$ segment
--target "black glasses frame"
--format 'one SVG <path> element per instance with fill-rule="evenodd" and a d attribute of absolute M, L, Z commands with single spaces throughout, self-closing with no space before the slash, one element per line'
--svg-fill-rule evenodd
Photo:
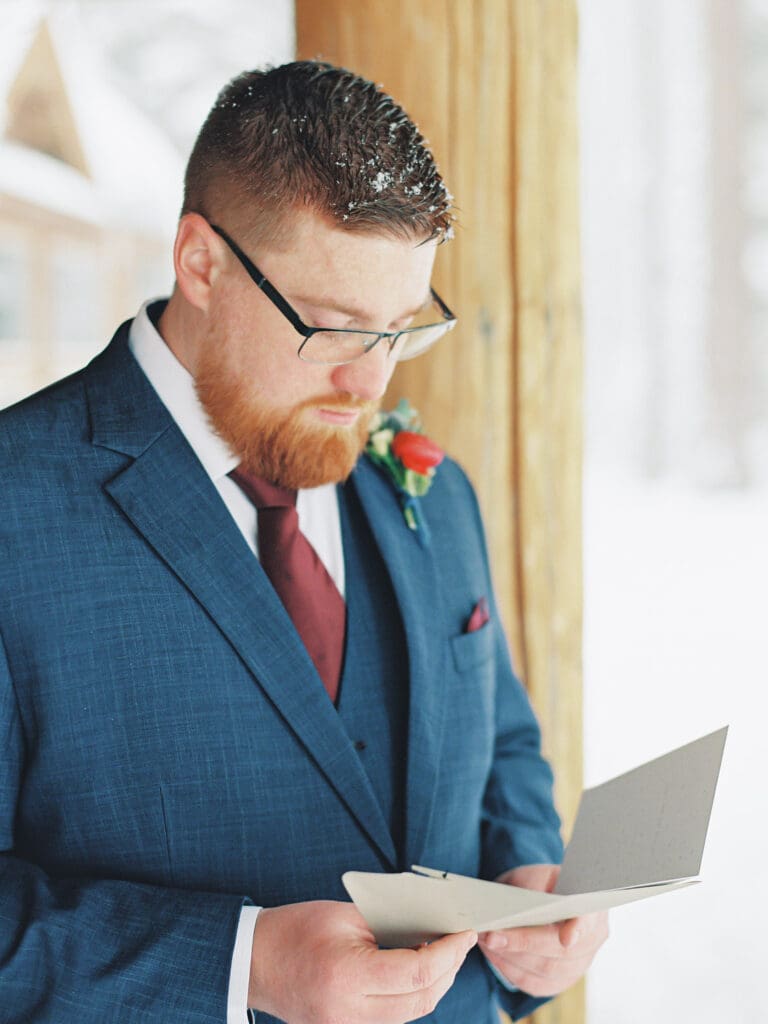
<path fill-rule="evenodd" d="M 229 235 L 220 226 L 210 223 L 212 230 L 220 236 L 236 257 L 254 282 L 305 340 L 300 344 L 297 355 L 302 358 L 302 351 L 311 337 L 318 333 L 330 333 L 363 335 L 372 337 L 370 343 L 364 343 L 362 351 L 358 355 L 335 364 L 340 365 L 351 362 L 370 351 L 379 341 L 386 340 L 391 354 L 397 342 L 402 336 L 421 331 L 431 327 L 446 326 L 446 331 L 451 330 L 457 322 L 456 317 L 434 289 L 430 288 L 431 295 L 443 316 L 443 322 L 406 328 L 395 332 L 381 332 L 334 328 L 313 327 L 305 324 L 294 309 Z"/>

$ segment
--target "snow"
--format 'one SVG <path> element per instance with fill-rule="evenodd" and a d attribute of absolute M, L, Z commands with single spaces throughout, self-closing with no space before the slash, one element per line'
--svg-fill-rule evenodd
<path fill-rule="evenodd" d="M 370 179 L 370 185 L 376 193 L 380 193 L 392 185 L 394 180 L 392 174 L 387 171 L 379 170 L 374 179 Z"/>
<path fill-rule="evenodd" d="M 753 358 L 756 345 L 763 351 L 768 275 L 755 272 L 755 250 L 750 248 L 753 294 L 728 296 L 727 352 L 733 365 L 749 367 L 757 394 L 752 432 L 741 439 L 752 487 L 733 487 L 739 453 L 714 413 L 736 414 L 750 399 L 711 372 L 706 342 L 715 308 L 711 270 L 730 258 L 716 249 L 712 197 L 719 164 L 727 165 L 713 126 L 713 77 L 720 41 L 711 27 L 714 7 L 695 0 L 580 0 L 579 87 L 586 368 L 585 591 L 584 671 L 585 785 L 593 785 L 721 726 L 731 724 L 702 867 L 700 886 L 613 911 L 610 938 L 587 977 L 589 1024 L 756 1024 L 766 1019 L 762 972 L 766 899 L 761 887 L 763 850 L 768 849 L 768 820 L 762 759 L 768 700 L 765 625 L 768 591 L 768 440 L 766 363 Z M 745 216 L 744 239 L 759 239 L 768 195 L 764 174 L 752 177 L 755 194 L 743 210 L 733 195 L 733 219 Z M 742 111 L 744 152 L 767 134 L 764 87 Z M 763 10 L 762 36 L 753 29 L 741 63 L 750 75 L 766 65 L 765 4 L 749 0 L 749 7 Z M 723 4 L 717 14 L 726 41 L 734 6 Z M 734 69 L 734 96 L 745 85 Z M 753 325 L 753 335 L 738 326 L 745 320 Z"/>
<path fill-rule="evenodd" d="M 611 936 L 588 976 L 589 1021 L 616 1024 L 670 1024 L 696 1020 L 696 1024 L 752 1024 L 765 1018 L 761 970 L 764 957 L 763 918 L 768 902 L 761 887 L 762 861 L 768 842 L 763 758 L 768 686 L 764 633 L 768 593 L 768 491 L 698 492 L 672 482 L 642 483 L 593 465 L 587 475 L 585 491 L 585 785 L 593 785 L 727 723 L 730 728 L 699 886 L 612 912 Z"/>
<path fill-rule="evenodd" d="M 613 911 L 611 937 L 587 976 L 589 1024 L 755 1024 L 766 1018 L 762 973 L 766 896 L 760 887 L 768 833 L 762 760 L 768 693 L 764 631 L 768 593 L 768 435 L 765 364 L 753 358 L 756 345 L 762 351 L 768 275 L 757 272 L 755 241 L 747 250 L 753 294 L 728 296 L 727 351 L 734 366 L 751 367 L 751 384 L 759 395 L 751 434 L 740 438 L 752 488 L 696 488 L 695 481 L 725 483 L 738 477 L 738 448 L 723 429 L 713 437 L 714 412 L 735 416 L 750 400 L 720 376 L 714 384 L 706 344 L 714 309 L 711 269 L 729 258 L 714 246 L 712 195 L 722 154 L 714 137 L 712 83 L 719 41 L 709 33 L 712 11 L 694 0 L 580 0 L 580 124 L 586 361 L 585 602 L 584 680 L 585 783 L 591 786 L 712 730 L 731 724 L 698 887 Z M 763 199 L 742 210 L 733 195 L 733 218 L 746 217 L 744 239 L 762 240 L 760 215 L 768 196 L 764 174 L 752 178 Z M 743 52 L 743 67 L 765 67 L 765 43 L 754 37 Z M 745 119 L 742 140 L 745 152 L 767 133 Z M 765 88 L 749 110 L 765 117 Z M 734 95 L 744 85 L 734 73 Z M 739 324 L 753 323 L 753 336 Z"/>
<path fill-rule="evenodd" d="M 44 205 L 46 209 L 71 217 L 84 223 L 99 227 L 106 219 L 109 206 L 97 185 L 72 167 L 46 154 L 0 139 L 0 193 L 28 202 L 33 207 Z"/>
<path fill-rule="evenodd" d="M 90 176 L 86 177 L 59 162 L 36 152 L 21 153 L 24 147 L 3 143 L 1 186 L 7 193 L 92 222 L 142 229 L 149 235 L 172 236 L 181 200 L 183 177 L 183 159 L 162 132 L 110 83 L 110 77 L 98 49 L 89 38 L 78 9 L 70 5 L 48 9 L 33 3 L 27 10 L 10 3 L 0 46 L 0 63 L 4 63 L 1 95 L 7 95 L 39 24 L 40 14 L 45 12 Z"/>
<path fill-rule="evenodd" d="M 109 76 L 97 48 L 89 45 L 77 10 L 68 9 L 48 18 L 68 89 L 87 162 L 95 180 L 110 198 L 113 220 L 141 227 L 152 233 L 172 235 L 180 208 L 183 183 L 183 161 L 170 142 L 141 112 L 110 84 Z"/>
<path fill-rule="evenodd" d="M 767 491 L 695 491 L 671 480 L 649 483 L 610 471 L 588 451 L 585 496 L 585 782 L 591 786 L 728 722 L 731 726 L 699 887 L 614 911 L 611 937 L 589 975 L 589 1024 L 756 1024 L 766 1017 L 761 986 L 764 896 L 755 893 L 768 840 L 761 759 L 768 698 L 763 635 L 768 593 Z M 702 109 L 696 77 L 700 46 L 691 47 L 681 30 L 671 43 L 674 91 L 666 91 L 638 38 L 639 0 L 583 0 L 580 57 L 584 70 L 583 166 L 589 201 L 585 206 L 585 299 L 590 348 L 600 356 L 599 386 L 587 393 L 592 436 L 612 451 L 632 449 L 630 416 L 648 422 L 648 392 L 641 389 L 648 340 L 659 334 L 659 317 L 675 366 L 689 359 L 701 319 L 696 241 L 700 215 L 695 159 L 702 155 L 698 127 Z M 3 0 L 0 39 L 0 95 L 6 96 L 42 12 L 49 12 L 93 182 L 57 161 L 4 142 L 0 151 L 0 189 L 83 220 L 166 226 L 174 221 L 181 198 L 181 157 L 113 84 L 117 75 L 187 150 L 218 89 L 241 68 L 290 59 L 292 24 L 274 2 L 206 3 L 201 0 L 121 0 L 83 5 Z M 648 129 L 647 92 L 667 110 L 672 99 L 682 113 L 672 132 L 675 181 L 664 201 L 675 213 L 674 230 L 650 229 L 648 197 L 656 166 L 634 132 Z M 678 429 L 697 378 L 685 364 L 674 380 L 674 407 L 663 426 Z M 666 23 L 698 19 L 691 0 L 668 6 L 652 0 L 648 17 Z M 649 273 L 636 257 L 643 244 L 658 252 L 676 256 Z M 109 64 L 98 54 L 106 42 L 116 56 Z M 607 418 L 594 418 L 598 401 Z M 454 200 L 443 184 L 446 204 Z"/>
<path fill-rule="evenodd" d="M 38 24 L 43 12 L 43 5 L 33 0 L 27 0 L 23 3 L 6 0 L 0 9 L 2 29 L 0 33 L 0 96 L 5 97 L 19 69 L 33 38 Z M 4 122 L 4 109 L 0 113 L 0 121 Z"/>

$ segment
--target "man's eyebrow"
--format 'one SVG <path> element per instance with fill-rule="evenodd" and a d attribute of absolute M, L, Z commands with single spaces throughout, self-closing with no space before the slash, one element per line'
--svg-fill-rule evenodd
<path fill-rule="evenodd" d="M 363 307 L 352 304 L 339 303 L 333 300 L 292 293 L 289 300 L 292 304 L 307 306 L 317 309 L 326 310 L 342 314 L 352 319 L 363 321 L 370 319 L 370 311 Z M 401 314 L 397 319 L 405 319 L 415 316 L 429 306 L 432 301 L 432 293 L 430 288 L 422 302 L 416 307 Z"/>

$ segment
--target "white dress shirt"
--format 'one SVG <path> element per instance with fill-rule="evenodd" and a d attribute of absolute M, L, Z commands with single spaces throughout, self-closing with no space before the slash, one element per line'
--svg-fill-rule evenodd
<path fill-rule="evenodd" d="M 239 460 L 212 428 L 197 395 L 193 377 L 179 361 L 157 331 L 148 313 L 149 301 L 141 307 L 130 328 L 129 347 L 144 373 L 182 432 L 218 491 L 252 551 L 257 555 L 257 512 L 249 499 L 228 475 L 238 464 Z M 299 526 L 325 565 L 340 592 L 344 595 L 344 564 L 339 511 L 335 485 L 329 484 L 317 488 L 300 490 L 297 499 Z M 242 1024 L 246 1020 L 253 931 L 260 907 L 242 907 L 232 955 L 228 994 L 227 1024 Z"/>

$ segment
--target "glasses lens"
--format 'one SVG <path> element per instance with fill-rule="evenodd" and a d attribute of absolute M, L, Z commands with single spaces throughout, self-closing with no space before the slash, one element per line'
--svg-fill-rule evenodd
<path fill-rule="evenodd" d="M 331 364 L 341 364 L 349 362 L 363 355 L 376 341 L 379 336 L 374 333 L 363 333 L 340 331 L 318 331 L 305 340 L 299 351 L 299 355 L 304 361 L 316 363 Z"/>
<path fill-rule="evenodd" d="M 306 362 L 334 365 L 348 363 L 364 355 L 383 337 L 375 332 L 359 332 L 339 330 L 316 331 L 304 341 L 299 350 L 300 357 Z M 446 320 L 444 310 L 436 302 L 420 312 L 411 322 L 409 326 L 398 335 L 393 348 L 390 344 L 391 357 L 398 361 L 411 359 L 423 353 L 455 326 L 456 319 Z M 386 345 L 392 341 L 385 336 L 381 343 Z"/>
<path fill-rule="evenodd" d="M 422 354 L 447 333 L 454 325 L 455 321 L 450 321 L 439 324 L 435 324 L 414 330 L 402 336 L 402 340 L 395 350 L 398 361 L 404 361 Z"/>

